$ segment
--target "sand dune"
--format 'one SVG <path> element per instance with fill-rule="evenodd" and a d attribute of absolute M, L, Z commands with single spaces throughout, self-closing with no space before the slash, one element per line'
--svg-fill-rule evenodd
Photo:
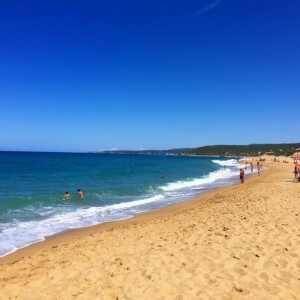
<path fill-rule="evenodd" d="M 218 189 L 192 200 L 158 211 L 145 214 L 129 220 L 97 226 L 71 232 L 32 246 L 1 259 L 0 284 L 0 299 L 170 299 L 300 299 L 300 183 L 293 183 L 292 164 L 276 163 L 269 163 L 269 169 L 262 172 L 260 176 L 254 175 L 243 184 Z"/>

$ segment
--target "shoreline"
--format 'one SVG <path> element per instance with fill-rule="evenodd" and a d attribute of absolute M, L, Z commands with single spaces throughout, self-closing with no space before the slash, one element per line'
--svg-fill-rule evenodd
<path fill-rule="evenodd" d="M 33 254 L 41 250 L 45 250 L 69 241 L 74 239 L 78 239 L 87 235 L 92 231 L 101 232 L 123 226 L 124 225 L 129 225 L 150 220 L 157 218 L 161 218 L 187 209 L 191 209 L 195 206 L 201 205 L 201 202 L 208 201 L 208 198 L 212 196 L 216 193 L 239 184 L 239 180 L 238 178 L 230 184 L 219 186 L 212 188 L 207 191 L 199 193 L 195 197 L 156 209 L 144 212 L 128 218 L 101 223 L 94 225 L 67 230 L 45 237 L 45 240 L 39 241 L 28 245 L 18 249 L 1 257 L 0 258 L 0 265 L 4 263 L 16 261 Z M 255 174 L 247 174 L 245 178 L 248 180 Z"/>
<path fill-rule="evenodd" d="M 216 181 L 216 186 L 212 186 L 204 187 L 199 193 L 199 189 L 192 198 L 186 198 L 174 203 L 163 206 L 131 216 L 127 218 L 107 221 L 93 225 L 89 225 L 82 227 L 66 229 L 66 230 L 52 234 L 53 235 L 44 236 L 44 239 L 21 247 L 15 250 L 0 257 L 0 263 L 10 261 L 15 259 L 15 257 L 19 258 L 28 253 L 32 253 L 39 249 L 44 247 L 43 244 L 47 244 L 46 248 L 50 244 L 56 243 L 55 239 L 56 241 L 65 240 L 64 235 L 77 236 L 81 231 L 88 232 L 89 228 L 100 227 L 99 230 L 103 230 L 102 227 L 104 228 L 117 226 L 123 222 L 127 224 L 131 220 L 141 216 L 142 219 L 147 217 L 143 215 L 150 213 L 156 216 L 157 215 L 163 215 L 165 210 L 173 210 L 173 206 L 177 206 L 181 207 L 180 203 L 186 203 L 183 206 L 191 201 L 198 201 L 198 198 L 201 197 L 220 188 L 235 185 L 239 182 L 238 173 L 236 177 L 224 178 L 218 178 Z M 223 185 L 218 185 L 218 181 L 223 181 Z M 248 178 L 252 174 L 247 174 L 244 178 Z M 236 164 L 242 165 L 241 161 L 237 161 Z M 159 213 L 161 209 L 163 212 Z"/>
<path fill-rule="evenodd" d="M 245 183 L 216 188 L 193 199 L 139 215 L 130 219 L 112 222 L 75 230 L 69 233 L 53 237 L 44 242 L 27 247 L 4 257 L 1 262 L 0 287 L 3 297 L 22 299 L 68 299 L 78 297 L 82 299 L 240 299 L 299 299 L 300 291 L 300 249 L 299 228 L 300 204 L 299 200 L 300 184 L 293 183 L 292 164 L 265 162 L 266 167 L 259 177 L 256 173 L 246 179 Z"/>
<path fill-rule="evenodd" d="M 134 216 L 124 219 L 110 221 L 84 227 L 69 229 L 49 236 L 45 236 L 44 240 L 33 243 L 20 248 L 12 252 L 0 257 L 0 265 L 4 263 L 15 261 L 41 250 L 48 249 L 51 247 L 67 242 L 71 239 L 78 239 L 87 235 L 92 231 L 102 232 L 106 230 L 110 230 L 117 227 L 137 222 L 150 220 L 154 218 L 159 218 L 182 210 L 186 206 L 185 210 L 201 204 L 199 202 L 208 200 L 207 198 L 214 195 L 214 193 L 221 192 L 225 189 L 240 184 L 238 174 L 236 180 L 227 179 L 232 182 L 228 185 L 224 185 L 211 188 L 204 192 L 201 192 L 194 197 L 190 199 L 185 200 L 152 210 L 144 212 Z M 245 179 L 248 181 L 255 173 L 255 172 L 245 175 Z M 246 159 L 237 160 L 237 164 L 242 164 Z M 256 159 L 254 157 L 249 157 L 248 160 Z"/>

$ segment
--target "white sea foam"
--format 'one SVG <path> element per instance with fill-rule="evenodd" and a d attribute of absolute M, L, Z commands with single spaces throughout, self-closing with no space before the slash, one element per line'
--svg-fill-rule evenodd
<path fill-rule="evenodd" d="M 212 160 L 212 162 L 221 166 L 233 167 L 237 167 L 239 165 L 237 161 L 234 159 L 230 159 L 228 160 Z"/>
<path fill-rule="evenodd" d="M 76 210 L 57 214 L 48 218 L 43 220 L 27 221 L 20 222 L 20 221 L 11 222 L 10 224 L 0 224 L 0 256 L 2 256 L 15 251 L 20 248 L 44 240 L 46 236 L 53 235 L 66 230 L 98 224 L 103 222 L 131 217 L 144 210 L 140 207 L 163 200 L 165 196 L 160 194 L 148 198 L 99 207 L 80 208 Z"/>
<path fill-rule="evenodd" d="M 225 168 L 210 173 L 206 175 L 207 176 L 201 178 L 193 179 L 182 181 L 178 181 L 173 183 L 169 183 L 166 185 L 160 188 L 164 191 L 172 191 L 181 189 L 194 188 L 203 188 L 203 187 L 213 183 L 218 180 L 222 179 L 226 179 L 232 177 L 235 173 L 229 168 Z"/>
<path fill-rule="evenodd" d="M 235 174 L 236 176 L 236 172 L 241 168 L 243 168 L 245 172 L 246 176 L 247 175 L 251 173 L 251 169 L 248 163 L 247 169 L 246 167 L 245 169 L 245 164 L 237 161 L 233 159 L 228 159 L 230 160 L 212 160 L 212 162 L 221 166 L 224 166 L 231 167 L 232 171 L 235 171 L 234 175 Z"/>
<path fill-rule="evenodd" d="M 199 178 L 188 179 L 166 184 L 160 187 L 159 193 L 154 187 L 149 193 L 151 194 L 142 198 L 136 198 L 131 201 L 123 201 L 120 203 L 102 206 L 88 207 L 89 208 L 81 207 L 77 208 L 64 206 L 60 207 L 43 207 L 39 212 L 32 206 L 36 213 L 40 215 L 43 219 L 27 221 L 13 220 L 9 223 L 0 223 L 0 256 L 4 256 L 21 248 L 37 242 L 42 241 L 47 237 L 67 230 L 94 225 L 100 223 L 128 218 L 145 211 L 155 209 L 193 197 L 197 193 L 204 188 L 217 186 L 222 180 L 236 177 L 240 165 L 233 160 L 213 160 L 214 163 L 220 166 L 218 170 L 209 173 Z"/>

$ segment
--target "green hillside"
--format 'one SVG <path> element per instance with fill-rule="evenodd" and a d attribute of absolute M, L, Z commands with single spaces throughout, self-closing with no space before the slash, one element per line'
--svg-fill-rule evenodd
<path fill-rule="evenodd" d="M 296 152 L 300 152 L 300 143 L 292 143 L 290 144 L 261 144 L 239 145 L 221 145 L 207 146 L 196 148 L 190 151 L 185 152 L 182 154 L 191 155 L 197 155 L 218 156 L 260 156 L 266 154 L 278 156 L 282 155 L 285 156 L 292 156 Z"/>

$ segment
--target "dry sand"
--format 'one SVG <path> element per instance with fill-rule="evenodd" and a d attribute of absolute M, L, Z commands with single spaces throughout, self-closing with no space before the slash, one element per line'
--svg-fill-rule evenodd
<path fill-rule="evenodd" d="M 17 252 L 0 260 L 0 299 L 170 299 L 300 299 L 300 183 L 293 183 L 293 164 L 269 163 L 270 168 L 247 179 L 245 183 L 218 189 L 203 195 L 196 199 L 172 206 L 155 212 L 147 213 L 129 220 L 87 228 L 55 237 Z"/>

